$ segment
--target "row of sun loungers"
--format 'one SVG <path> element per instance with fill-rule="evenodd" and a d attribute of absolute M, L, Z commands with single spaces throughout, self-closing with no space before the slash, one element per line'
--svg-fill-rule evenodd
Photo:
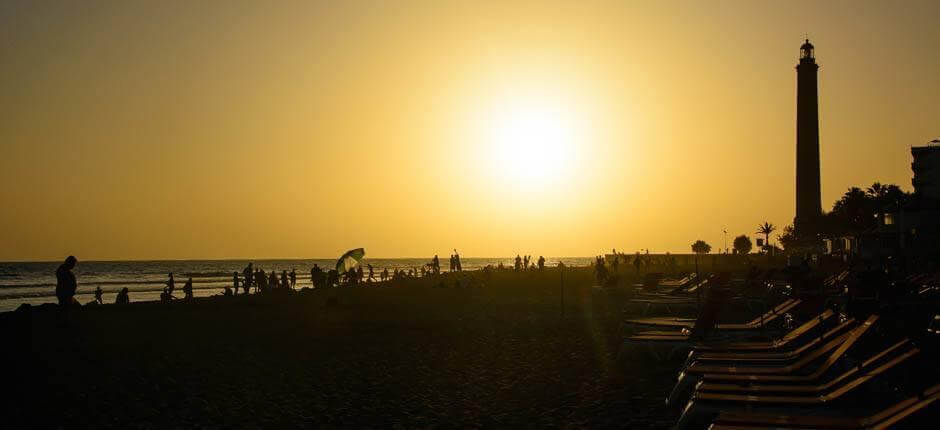
<path fill-rule="evenodd" d="M 940 315 L 930 317 L 932 324 L 914 337 L 899 334 L 895 329 L 896 321 L 888 320 L 878 313 L 850 317 L 828 308 L 806 318 L 796 327 L 776 337 L 755 340 L 754 331 L 781 320 L 785 314 L 804 314 L 817 305 L 797 298 L 783 300 L 767 312 L 743 322 L 725 322 L 707 314 L 714 304 L 706 299 L 697 318 L 641 318 L 626 320 L 628 326 L 654 328 L 627 337 L 625 348 L 655 353 L 654 345 L 670 348 L 673 356 L 680 351 L 689 351 L 680 369 L 676 383 L 666 400 L 666 406 L 681 409 L 676 429 L 764 429 L 777 428 L 810 429 L 892 428 L 913 416 L 923 421 L 924 413 L 939 412 L 940 374 L 922 343 L 936 344 L 940 339 Z M 847 280 L 844 272 L 826 279 L 825 288 L 834 288 Z"/>

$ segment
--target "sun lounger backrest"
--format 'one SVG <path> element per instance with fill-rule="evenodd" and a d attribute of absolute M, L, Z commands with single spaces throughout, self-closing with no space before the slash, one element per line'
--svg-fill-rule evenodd
<path fill-rule="evenodd" d="M 831 353 L 827 359 L 816 370 L 813 375 L 817 377 L 821 375 L 836 363 L 878 320 L 878 315 L 870 315 L 866 321 L 851 331 L 843 343 Z"/>
<path fill-rule="evenodd" d="M 801 303 L 801 300 L 797 299 L 787 299 L 782 303 L 764 314 L 745 324 L 754 326 L 771 322 L 779 316 L 787 312 Z"/>
<path fill-rule="evenodd" d="M 853 390 L 862 384 L 875 377 L 895 367 L 908 358 L 919 353 L 919 349 L 914 348 L 877 367 L 849 382 L 828 394 L 821 396 L 824 401 L 832 401 Z"/>

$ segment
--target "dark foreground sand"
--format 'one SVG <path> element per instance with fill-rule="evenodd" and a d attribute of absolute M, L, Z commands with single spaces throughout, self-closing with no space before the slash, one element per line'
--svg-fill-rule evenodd
<path fill-rule="evenodd" d="M 620 300 L 592 290 L 588 269 L 567 270 L 567 318 L 560 318 L 560 272 L 474 274 L 475 288 L 454 288 L 453 278 L 446 278 L 448 288 L 436 288 L 437 281 L 413 281 L 396 287 L 319 290 L 280 296 L 201 299 L 198 303 L 134 304 L 125 307 L 107 306 L 75 310 L 63 321 L 52 308 L 0 315 L 0 326 L 7 335 L 5 390 L 15 398 L 5 403 L 4 426 L 125 427 L 164 428 L 299 427 L 303 426 L 403 428 L 450 427 L 583 427 L 662 428 L 672 425 L 675 415 L 663 408 L 663 398 L 673 381 L 677 364 L 616 360 L 622 339 Z"/>

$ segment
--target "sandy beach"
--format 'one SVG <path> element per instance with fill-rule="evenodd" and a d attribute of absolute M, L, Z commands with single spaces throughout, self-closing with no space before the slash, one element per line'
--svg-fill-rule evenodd
<path fill-rule="evenodd" d="M 594 427 L 667 428 L 676 416 L 663 408 L 663 399 L 677 364 L 618 360 L 617 354 L 622 342 L 620 299 L 592 288 L 592 274 L 587 268 L 565 270 L 565 318 L 561 314 L 561 273 L 557 270 L 462 274 L 460 288 L 455 286 L 456 276 L 445 276 L 443 289 L 438 280 L 412 279 L 386 287 L 335 288 L 280 295 L 202 298 L 193 303 L 110 305 L 82 308 L 60 317 L 53 306 L 2 314 L 3 332 L 18 333 L 17 344 L 6 356 L 27 371 L 18 373 L 23 402 L 9 404 L 16 426 L 173 428 L 282 427 Z"/>

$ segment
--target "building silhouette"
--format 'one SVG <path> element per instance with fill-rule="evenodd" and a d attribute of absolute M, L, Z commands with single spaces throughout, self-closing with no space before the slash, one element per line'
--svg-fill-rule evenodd
<path fill-rule="evenodd" d="M 815 62 L 814 47 L 807 39 L 800 49 L 800 61 L 796 67 L 797 73 L 797 134 L 796 157 L 796 213 L 794 221 L 794 229 L 798 236 L 809 236 L 817 230 L 822 213 L 821 204 L 818 101 L 817 82 L 817 72 L 819 67 Z"/>
<path fill-rule="evenodd" d="M 911 148 L 911 152 L 913 159 L 911 166 L 913 172 L 912 183 L 916 194 L 924 196 L 933 199 L 940 199 L 940 140 L 935 139 L 925 146 L 915 146 Z"/>

